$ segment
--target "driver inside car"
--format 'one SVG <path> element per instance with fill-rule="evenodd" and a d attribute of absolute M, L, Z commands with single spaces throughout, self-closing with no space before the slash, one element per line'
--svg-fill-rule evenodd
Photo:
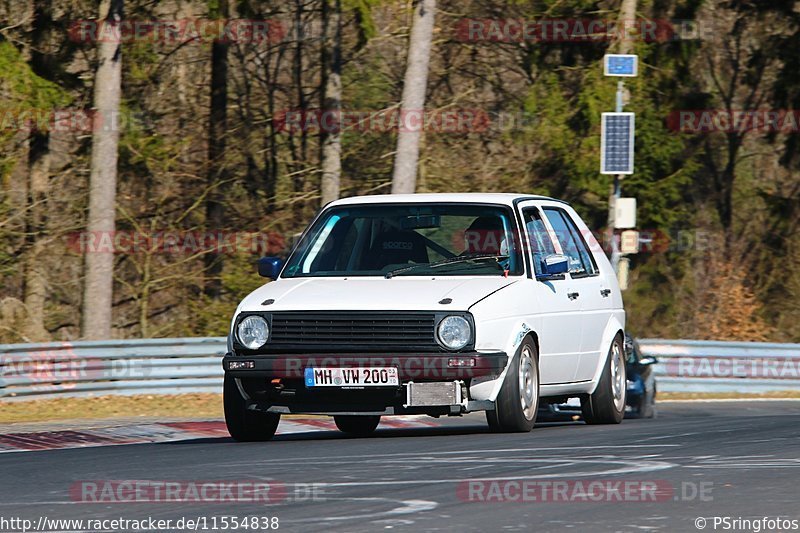
<path fill-rule="evenodd" d="M 463 256 L 474 255 L 488 255 L 507 256 L 504 258 L 498 258 L 498 263 L 508 270 L 508 258 L 509 252 L 505 229 L 502 220 L 498 217 L 482 216 L 475 219 L 464 232 L 465 250 L 461 255 Z"/>

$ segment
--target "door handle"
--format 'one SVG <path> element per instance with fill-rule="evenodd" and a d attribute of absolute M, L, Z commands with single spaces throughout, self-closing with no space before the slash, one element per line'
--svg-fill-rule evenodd
<path fill-rule="evenodd" d="M 577 292 L 571 292 L 567 293 L 567 295 L 570 300 L 574 300 L 578 298 L 580 294 Z"/>
<path fill-rule="evenodd" d="M 604 297 L 608 297 L 611 293 L 611 289 L 605 288 L 607 289 L 602 289 L 600 290 L 600 294 Z"/>

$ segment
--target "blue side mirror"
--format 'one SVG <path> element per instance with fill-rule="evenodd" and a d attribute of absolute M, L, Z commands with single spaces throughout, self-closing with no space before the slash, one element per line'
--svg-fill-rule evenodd
<path fill-rule="evenodd" d="M 272 279 L 273 280 L 277 279 L 283 266 L 283 260 L 278 257 L 263 257 L 258 260 L 258 274 L 263 277 Z"/>
<path fill-rule="evenodd" d="M 658 359 L 656 357 L 652 356 L 642 356 L 638 363 L 641 366 L 647 366 L 651 365 L 656 364 L 658 363 Z"/>
<path fill-rule="evenodd" d="M 537 275 L 537 279 L 543 280 L 550 279 L 555 276 L 566 274 L 569 270 L 569 256 L 558 254 L 553 254 L 542 258 L 541 265 L 540 274 Z"/>

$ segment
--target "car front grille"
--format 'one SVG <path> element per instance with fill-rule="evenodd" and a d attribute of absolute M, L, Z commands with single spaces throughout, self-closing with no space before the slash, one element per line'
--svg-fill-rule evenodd
<path fill-rule="evenodd" d="M 304 350 L 309 349 L 327 352 L 350 351 L 361 351 L 374 352 L 390 350 L 401 352 L 425 350 L 443 351 L 436 340 L 434 331 L 436 320 L 434 313 L 422 313 L 306 312 L 279 312 L 272 314 L 270 340 L 267 346 L 270 351 L 284 349 Z"/>

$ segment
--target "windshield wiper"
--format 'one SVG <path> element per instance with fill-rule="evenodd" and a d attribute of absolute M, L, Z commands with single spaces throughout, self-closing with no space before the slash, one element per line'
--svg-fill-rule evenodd
<path fill-rule="evenodd" d="M 488 260 L 493 259 L 498 267 L 504 272 L 506 269 L 498 263 L 501 260 L 509 259 L 509 255 L 489 254 L 470 254 L 464 255 L 456 256 L 428 264 L 417 264 L 392 270 L 385 274 L 385 279 L 390 279 L 396 275 L 422 268 L 436 268 L 442 266 L 475 261 Z"/>

